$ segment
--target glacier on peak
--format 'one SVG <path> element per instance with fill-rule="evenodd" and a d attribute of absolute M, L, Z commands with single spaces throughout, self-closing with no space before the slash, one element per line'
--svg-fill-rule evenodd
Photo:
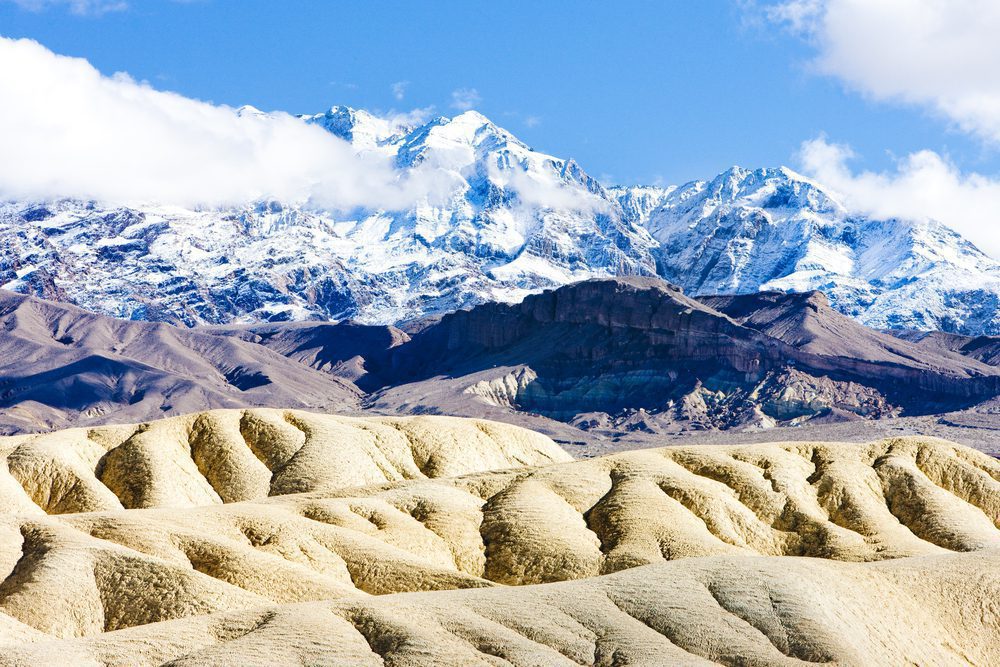
<path fill-rule="evenodd" d="M 836 308 L 871 326 L 944 330 L 972 334 L 1000 334 L 1000 267 L 950 228 L 932 221 L 876 220 L 851 213 L 827 188 L 785 167 L 750 170 L 734 166 L 710 180 L 671 186 L 605 187 L 573 161 L 537 152 L 475 110 L 418 123 L 407 117 L 381 117 L 362 110 L 337 105 L 323 113 L 298 117 L 351 143 L 359 153 L 374 152 L 392 160 L 400 174 L 419 169 L 444 175 L 445 191 L 405 210 L 355 210 L 345 214 L 287 202 L 261 201 L 222 210 L 196 210 L 159 206 L 125 206 L 68 200 L 0 203 L 0 287 L 66 301 L 116 316 L 194 324 L 289 319 L 355 319 L 366 322 L 395 322 L 493 300 L 518 300 L 528 293 L 586 278 L 619 275 L 659 275 L 693 294 L 823 290 Z M 242 107 L 238 114 L 267 115 L 251 107 Z"/>

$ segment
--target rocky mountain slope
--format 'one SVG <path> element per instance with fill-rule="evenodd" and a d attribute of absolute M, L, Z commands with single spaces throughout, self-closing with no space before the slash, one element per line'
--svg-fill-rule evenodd
<path fill-rule="evenodd" d="M 787 295 L 776 293 L 695 300 L 656 278 L 587 281 L 527 298 L 518 305 L 490 304 L 448 315 L 413 336 L 410 342 L 391 351 L 397 373 L 396 386 L 377 394 L 375 406 L 454 411 L 460 402 L 432 389 L 445 383 L 472 400 L 545 415 L 589 429 L 702 429 L 800 424 L 810 419 L 876 419 L 899 413 L 922 414 L 952 410 L 988 400 L 1000 393 L 1000 374 L 995 367 L 949 351 L 933 353 L 886 334 L 868 329 L 831 308 L 821 294 Z"/>
<path fill-rule="evenodd" d="M 889 330 L 891 334 L 925 349 L 938 352 L 945 351 L 960 354 L 993 366 L 1000 366 L 1000 337 L 990 336 L 966 336 L 935 331 L 929 332 L 909 330 Z"/>
<path fill-rule="evenodd" d="M 66 304 L 49 302 L 0 290 L 0 431 L 29 431 L 69 425 L 145 419 L 218 407 L 241 407 L 251 405 L 271 405 L 328 410 L 356 410 L 363 393 L 350 381 L 312 369 L 261 345 L 162 323 L 134 322 L 97 315 Z"/>
<path fill-rule="evenodd" d="M 337 323 L 272 323 L 187 329 L 160 323 L 130 322 L 87 313 L 76 308 L 6 293 L 0 320 L 6 331 L 0 340 L 8 351 L 0 402 L 0 423 L 7 432 L 32 431 L 62 426 L 106 423 L 110 418 L 140 420 L 215 407 L 290 406 L 397 414 L 450 414 L 510 421 L 542 430 L 566 442 L 588 435 L 616 437 L 623 433 L 680 433 L 697 430 L 751 429 L 941 413 L 990 404 L 1000 393 L 1000 368 L 961 351 L 933 349 L 867 328 L 832 309 L 821 293 L 791 294 L 774 293 L 694 299 L 657 278 L 618 278 L 586 281 L 525 298 L 520 304 L 486 304 L 427 321 L 407 333 L 394 327 Z"/>
<path fill-rule="evenodd" d="M 659 275 L 695 294 L 823 290 L 835 308 L 875 328 L 935 329 L 976 335 L 1000 333 L 998 264 L 949 229 L 931 221 L 874 220 L 853 215 L 825 188 L 786 169 L 728 170 L 709 182 L 697 181 L 678 187 L 606 188 L 573 161 L 539 153 L 476 111 L 408 126 L 342 106 L 304 119 L 352 143 L 354 150 L 391 159 L 401 177 L 418 172 L 433 174 L 437 192 L 403 210 L 327 210 L 299 202 L 260 201 L 224 210 L 189 210 L 173 207 L 60 200 L 0 203 L 0 288 L 67 302 L 122 318 L 198 324 L 344 318 L 385 325 L 489 301 L 517 301 L 527 293 L 591 277 Z"/>
<path fill-rule="evenodd" d="M 529 291 L 598 275 L 653 274 L 652 241 L 645 230 L 627 221 L 600 184 L 572 162 L 536 152 L 475 111 L 415 127 L 396 127 L 361 111 L 335 107 L 329 113 L 307 119 L 352 142 L 359 152 L 376 151 L 391 156 L 401 174 L 419 169 L 436 175 L 446 191 L 405 211 L 328 211 L 288 202 L 256 202 L 236 209 L 195 211 L 168 207 L 117 207 L 88 202 L 64 201 L 0 204 L 0 287 L 73 302 L 85 308 L 130 319 L 175 321 L 190 324 L 248 321 L 357 318 L 368 322 L 388 323 L 484 301 L 515 298 Z"/>
<path fill-rule="evenodd" d="M 692 294 L 729 294 L 776 290 L 786 292 L 824 291 L 835 308 L 874 328 L 903 328 L 977 334 L 1000 333 L 1000 265 L 949 228 L 935 221 L 877 220 L 852 214 L 829 189 L 786 168 L 746 170 L 735 166 L 710 181 L 696 181 L 655 194 L 649 188 L 614 190 L 636 222 L 647 228 L 660 245 L 655 251 L 660 275 Z"/>
<path fill-rule="evenodd" d="M 944 441 L 896 438 L 862 445 L 812 442 L 744 447 L 675 447 L 570 462 L 550 440 L 508 426 L 458 420 L 359 420 L 272 411 L 220 411 L 140 425 L 0 439 L 0 450 L 12 475 L 0 478 L 7 499 L 0 513 L 0 665 L 57 662 L 213 664 L 245 657 L 249 664 L 297 664 L 319 660 L 335 664 L 491 664 L 497 655 L 514 664 L 606 664 L 615 660 L 766 664 L 993 661 L 1000 643 L 1000 617 L 990 602 L 1000 590 L 996 564 L 1000 547 L 1000 465 L 991 457 Z M 280 453 L 266 494 L 202 499 L 191 494 L 192 485 L 233 490 L 259 486 L 257 467 L 229 465 L 237 455 L 264 463 Z M 139 444 L 157 455 L 124 480 L 115 477 L 112 456 Z M 345 460 L 368 462 L 368 482 L 342 474 Z M 439 466 L 420 466 L 427 452 L 436 453 Z M 466 434 L 478 430 L 483 434 L 467 448 Z M 290 432 L 306 437 L 297 453 Z M 196 465 L 188 476 L 175 470 Z"/>

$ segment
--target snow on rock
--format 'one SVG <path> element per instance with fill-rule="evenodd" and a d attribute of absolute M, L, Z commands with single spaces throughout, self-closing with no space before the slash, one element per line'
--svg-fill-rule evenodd
<path fill-rule="evenodd" d="M 0 286 L 121 317 L 189 324 L 348 318 L 374 323 L 396 322 L 494 300 L 515 301 L 532 292 L 591 277 L 658 274 L 693 294 L 823 290 L 836 308 L 872 326 L 1000 334 L 1000 270 L 997 263 L 947 227 L 932 221 L 876 220 L 850 214 L 824 187 L 787 169 L 729 169 L 712 180 L 667 187 L 606 188 L 574 162 L 537 152 L 475 110 L 419 124 L 340 106 L 302 119 L 351 142 L 359 153 L 374 152 L 393 160 L 402 176 L 412 169 L 433 170 L 451 185 L 443 197 L 401 210 L 330 211 L 277 201 L 259 201 L 221 211 L 64 200 L 0 203 Z M 264 114 L 246 106 L 239 114 Z"/>
<path fill-rule="evenodd" d="M 747 170 L 735 166 L 710 181 L 693 182 L 658 194 L 654 205 L 634 205 L 631 219 L 647 228 L 660 245 L 655 252 L 659 274 L 693 294 L 749 293 L 768 289 L 789 292 L 824 291 L 835 308 L 875 328 L 937 329 L 968 334 L 1000 334 L 1000 265 L 948 227 L 934 221 L 878 220 L 851 214 L 825 187 L 786 168 Z M 619 197 L 631 202 L 637 198 L 631 191 L 619 191 Z"/>
<path fill-rule="evenodd" d="M 158 206 L 126 207 L 68 200 L 0 203 L 0 287 L 74 302 L 86 308 L 124 318 L 165 320 L 189 324 L 291 319 L 355 319 L 367 322 L 393 322 L 497 299 L 514 300 L 531 291 L 589 277 L 654 274 L 653 241 L 644 229 L 630 222 L 603 188 L 574 163 L 536 152 L 475 111 L 411 127 L 345 107 L 335 107 L 326 113 L 302 118 L 352 142 L 358 152 L 377 151 L 393 156 L 399 169 L 434 169 L 446 173 L 454 185 L 441 206 L 419 205 L 407 210 L 334 212 L 267 200 L 228 210 L 190 210 Z M 240 114 L 262 113 L 247 106 Z"/>

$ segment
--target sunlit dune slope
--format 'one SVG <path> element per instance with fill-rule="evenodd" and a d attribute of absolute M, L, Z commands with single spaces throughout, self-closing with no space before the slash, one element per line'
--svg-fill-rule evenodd
<path fill-rule="evenodd" d="M 0 559 L 0 610 L 21 624 L 57 637 L 89 635 L 183 617 L 298 602 L 354 599 L 401 592 L 533 584 L 592 577 L 648 564 L 695 557 L 803 556 L 859 562 L 1000 548 L 1000 464 L 988 456 L 945 441 L 911 438 L 866 444 L 804 443 L 722 447 L 680 447 L 630 452 L 586 461 L 548 463 L 568 458 L 548 440 L 520 429 L 483 422 L 433 418 L 356 420 L 295 413 L 256 410 L 217 412 L 116 429 L 70 432 L 7 441 L 11 477 L 6 478 Z M 131 443 L 139 453 L 116 475 L 107 460 Z M 223 503 L 216 489 L 243 488 L 244 501 Z M 199 440 L 199 420 L 216 435 Z M 300 444 L 292 456 L 278 445 L 294 441 Z M 11 620 L 7 635 L 25 631 Z M 457 477 L 426 479 L 437 473 L 459 473 Z M 256 465 L 235 457 L 251 452 Z M 507 470 L 469 472 L 493 466 Z"/>

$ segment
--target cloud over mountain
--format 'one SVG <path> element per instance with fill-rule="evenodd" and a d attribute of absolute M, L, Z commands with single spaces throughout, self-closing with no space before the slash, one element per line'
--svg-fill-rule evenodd
<path fill-rule="evenodd" d="M 1000 84 L 995 65 L 1000 58 L 1000 5 L 990 0 L 884 0 L 876 3 L 857 0 L 789 0 L 764 6 L 767 17 L 808 41 L 816 51 L 808 66 L 815 72 L 834 78 L 870 100 L 919 108 L 945 121 L 956 130 L 981 140 L 989 148 L 1000 148 Z M 846 145 L 836 145 L 821 137 L 804 142 L 800 156 L 803 171 L 837 190 L 848 205 L 869 214 L 919 219 L 932 218 L 948 224 L 995 257 L 1000 256 L 1000 234 L 996 224 L 1000 203 L 1000 180 L 993 176 L 964 172 L 945 155 L 933 150 L 915 151 L 897 161 L 895 169 L 881 172 L 855 171 L 847 164 L 854 152 Z"/>
<path fill-rule="evenodd" d="M 387 157 L 370 154 L 359 156 L 349 143 L 286 113 L 247 113 L 157 90 L 122 73 L 105 77 L 85 60 L 57 55 L 34 41 L 0 38 L 0 149 L 5 157 L 0 166 L 0 197 L 26 199 L 69 197 L 124 203 L 142 201 L 193 207 L 237 204 L 267 197 L 337 209 L 402 207 L 430 199 L 448 186 L 448 175 L 417 169 L 401 175 Z"/>
<path fill-rule="evenodd" d="M 970 239 L 993 257 L 1000 257 L 1000 234 L 997 225 L 1000 208 L 1000 181 L 980 174 L 963 172 L 945 157 L 932 150 L 921 150 L 898 160 L 893 171 L 853 171 L 849 163 L 855 155 L 849 146 L 832 143 L 823 136 L 802 143 L 800 159 L 804 171 L 843 196 L 850 210 L 878 217 L 897 217 L 916 220 L 929 219 L 939 220 Z"/>
<path fill-rule="evenodd" d="M 857 0 L 793 0 L 772 6 L 768 12 L 772 19 L 785 23 L 812 41 L 818 50 L 812 65 L 821 73 L 839 78 L 850 87 L 876 100 L 908 103 L 928 108 L 948 119 L 963 131 L 975 134 L 991 142 L 1000 143 L 1000 84 L 995 65 L 1000 57 L 1000 5 L 991 0 L 882 0 L 876 3 Z"/>

